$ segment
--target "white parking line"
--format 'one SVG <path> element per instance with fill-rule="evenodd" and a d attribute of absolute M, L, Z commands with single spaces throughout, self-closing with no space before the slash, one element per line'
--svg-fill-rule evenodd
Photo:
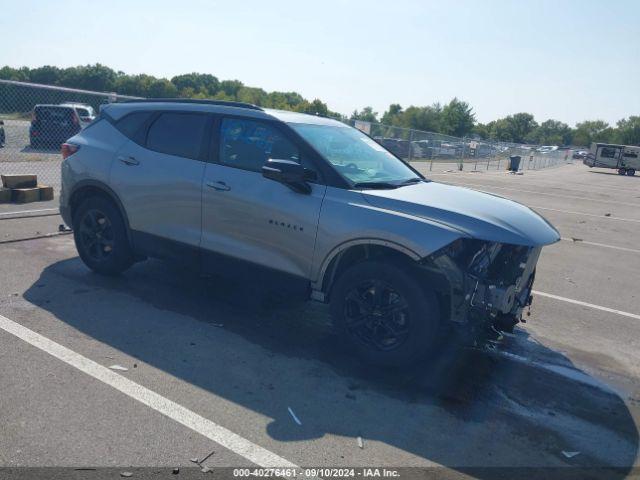
<path fill-rule="evenodd" d="M 566 238 L 562 237 L 561 240 L 579 244 L 583 244 L 602 247 L 607 248 L 623 251 L 635 253 L 640 253 L 640 250 L 636 249 L 629 248 L 611 245 L 594 242 L 587 241 L 580 239 Z"/>
<path fill-rule="evenodd" d="M 0 314 L 0 328 L 39 349 L 55 357 L 73 367 L 134 399 L 219 444 L 233 452 L 262 467 L 269 468 L 283 467 L 290 468 L 298 468 L 295 464 L 261 447 L 225 428 L 168 399 L 149 389 L 140 385 L 77 353 L 15 322 L 5 317 Z"/>
<path fill-rule="evenodd" d="M 519 188 L 503 187 L 464 182 L 460 182 L 456 183 L 451 183 L 451 185 L 460 186 L 472 186 L 490 189 L 513 191 L 524 193 L 530 193 L 538 195 L 544 195 L 578 200 L 591 201 L 603 204 L 624 205 L 622 206 L 640 207 L 640 204 L 635 203 L 623 202 L 578 196 L 536 191 L 526 190 Z"/>
<path fill-rule="evenodd" d="M 494 355 L 506 358 L 510 360 L 536 368 L 546 370 L 574 381 L 597 388 L 603 391 L 611 393 L 616 393 L 611 387 L 584 372 L 570 367 L 543 362 L 535 360 L 503 350 L 496 350 Z"/>
<path fill-rule="evenodd" d="M 616 220 L 632 222 L 636 223 L 640 223 L 640 219 L 634 219 L 621 217 L 611 216 L 607 216 L 600 214 L 593 214 L 581 212 L 569 211 L 538 206 L 532 205 L 526 205 L 531 208 L 552 211 L 569 214 L 585 216 L 594 217 L 604 219 Z"/>
<path fill-rule="evenodd" d="M 532 294 L 538 295 L 574 304 L 591 308 L 606 312 L 628 317 L 635 319 L 640 320 L 640 315 L 606 307 L 593 304 L 556 295 L 538 291 L 534 290 L 533 289 Z"/>
<path fill-rule="evenodd" d="M 16 211 L 6 212 L 0 213 L 0 216 L 21 215 L 33 213 L 53 212 L 57 212 L 60 210 L 57 208 L 50 208 L 46 209 L 26 210 Z"/>

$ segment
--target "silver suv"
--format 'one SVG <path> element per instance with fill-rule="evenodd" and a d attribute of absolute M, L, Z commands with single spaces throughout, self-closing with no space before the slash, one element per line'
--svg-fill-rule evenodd
<path fill-rule="evenodd" d="M 530 302 L 536 264 L 542 247 L 560 239 L 557 231 L 542 217 L 520 204 L 492 195 L 430 181 L 365 134 L 336 120 L 230 102 L 174 100 L 155 100 L 113 104 L 103 107 L 97 120 L 63 145 L 61 212 L 65 222 L 72 227 L 79 255 L 89 268 L 101 274 L 118 274 L 145 257 L 175 259 L 204 271 L 239 276 L 304 293 L 305 297 L 328 303 L 336 330 L 364 360 L 378 364 L 402 365 L 433 351 L 451 329 L 476 337 L 495 329 L 511 331 Z"/>

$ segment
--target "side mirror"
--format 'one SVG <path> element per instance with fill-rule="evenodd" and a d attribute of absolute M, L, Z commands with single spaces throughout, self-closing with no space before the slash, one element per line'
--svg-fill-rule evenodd
<path fill-rule="evenodd" d="M 307 181 L 315 179 L 315 172 L 306 169 L 301 165 L 291 160 L 279 159 L 270 159 L 262 166 L 262 173 L 263 177 L 279 182 L 287 186 L 297 193 L 310 194 L 311 188 Z"/>

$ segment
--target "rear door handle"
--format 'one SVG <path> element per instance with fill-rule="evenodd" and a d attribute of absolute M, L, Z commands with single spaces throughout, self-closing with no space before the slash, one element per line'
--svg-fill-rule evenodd
<path fill-rule="evenodd" d="M 131 156 L 127 157 L 122 156 L 118 157 L 118 159 L 121 163 L 131 166 L 135 166 L 141 164 L 138 160 Z"/>
<path fill-rule="evenodd" d="M 231 187 L 226 184 L 226 183 L 222 181 L 219 181 L 215 182 L 208 182 L 205 184 L 209 187 L 214 189 L 218 191 L 227 191 L 231 190 Z"/>

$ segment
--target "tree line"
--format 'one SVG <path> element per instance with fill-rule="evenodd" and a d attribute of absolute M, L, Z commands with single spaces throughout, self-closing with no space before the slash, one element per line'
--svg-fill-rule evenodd
<path fill-rule="evenodd" d="M 476 121 L 474 112 L 468 103 L 455 98 L 445 105 L 436 103 L 430 106 L 419 107 L 413 106 L 404 109 L 398 104 L 393 104 L 380 116 L 369 107 L 354 111 L 351 116 L 351 120 L 360 120 L 457 136 L 475 137 L 480 139 L 519 143 L 545 145 L 565 145 L 588 146 L 593 142 L 616 143 L 631 145 L 640 145 L 640 116 L 632 116 L 619 120 L 614 127 L 602 120 L 587 120 L 576 124 L 573 128 L 560 121 L 551 119 L 538 123 L 532 114 L 523 112 L 507 116 L 484 124 Z"/>
<path fill-rule="evenodd" d="M 338 113 L 330 111 L 325 103 L 318 99 L 309 101 L 296 92 L 267 92 L 260 88 L 250 87 L 237 80 L 220 80 L 215 76 L 210 74 L 194 73 L 182 74 L 169 79 L 143 74 L 129 75 L 100 64 L 63 68 L 52 66 L 14 68 L 7 66 L 0 68 L 0 79 L 29 82 L 103 92 L 115 92 L 119 94 L 151 98 L 172 98 L 176 97 L 244 102 L 266 107 L 340 118 Z M 38 103 L 44 103 L 41 98 L 54 98 L 57 94 L 44 92 L 37 92 Z M 28 102 L 28 98 L 16 98 L 14 102 Z M 0 108 L 6 105 L 9 101 L 0 101 Z"/>
<path fill-rule="evenodd" d="M 91 65 L 63 68 L 52 66 L 14 68 L 7 66 L 0 68 L 0 79 L 14 80 L 152 98 L 182 97 L 187 98 L 203 98 L 251 103 L 260 106 L 332 117 L 342 120 L 361 120 L 404 128 L 416 129 L 459 137 L 472 137 L 509 142 L 551 145 L 588 145 L 592 142 L 632 144 L 640 145 L 640 116 L 632 116 L 619 120 L 614 127 L 601 120 L 585 120 L 572 127 L 560 121 L 551 119 L 538 123 L 530 113 L 517 113 L 484 124 L 476 121 L 475 110 L 466 102 L 454 97 L 448 104 L 435 103 L 428 106 L 411 106 L 404 108 L 398 104 L 391 104 L 381 116 L 370 107 L 355 111 L 348 117 L 330 110 L 327 105 L 319 99 L 308 100 L 296 92 L 268 92 L 260 88 L 248 86 L 237 80 L 221 80 L 212 74 L 194 73 L 180 74 L 169 79 L 143 74 L 129 75 L 100 64 Z M 2 87 L 4 100 L 0 99 L 0 109 L 20 111 L 21 103 L 29 100 L 17 97 L 10 101 L 6 85 Z M 39 103 L 54 94 L 40 91 L 37 96 Z M 24 105 L 26 111 L 33 107 Z"/>

